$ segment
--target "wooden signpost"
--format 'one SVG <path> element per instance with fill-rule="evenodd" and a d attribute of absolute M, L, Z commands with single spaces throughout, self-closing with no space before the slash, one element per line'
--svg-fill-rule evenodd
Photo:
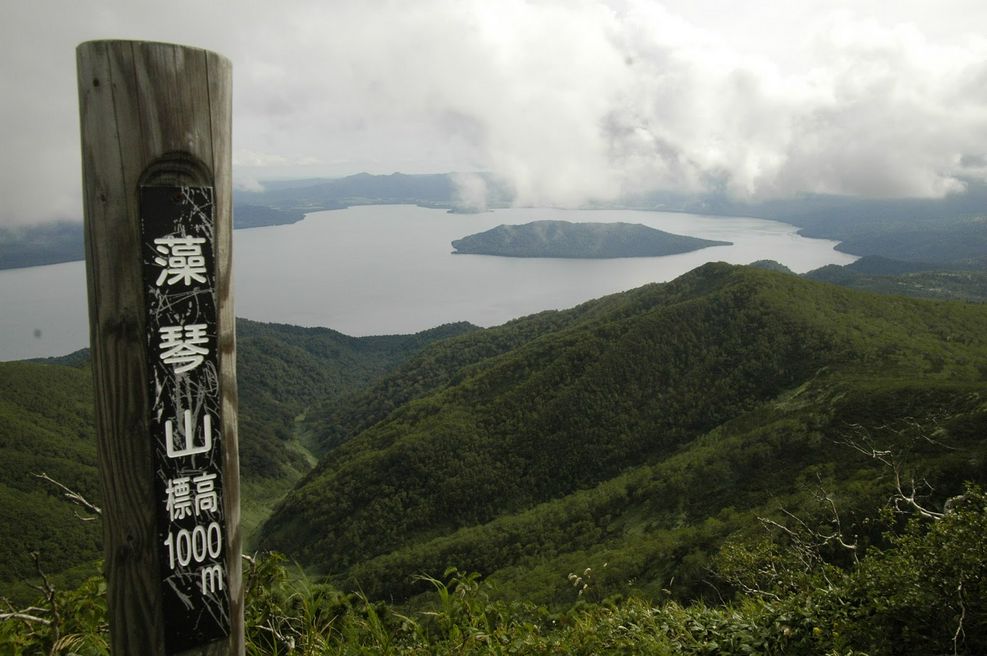
<path fill-rule="evenodd" d="M 231 64 L 213 52 L 170 44 L 123 41 L 98 41 L 81 44 L 77 50 L 83 165 L 87 273 L 98 445 L 103 491 L 104 543 L 112 651 L 119 654 L 240 654 L 244 653 L 240 546 L 234 317 L 231 290 Z"/>

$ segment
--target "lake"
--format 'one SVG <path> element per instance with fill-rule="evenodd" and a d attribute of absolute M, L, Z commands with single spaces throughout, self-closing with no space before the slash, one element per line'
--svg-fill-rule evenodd
<path fill-rule="evenodd" d="M 835 241 L 801 238 L 793 225 L 758 219 L 627 210 L 574 210 L 515 208 L 476 214 L 451 214 L 441 210 L 401 205 L 370 205 L 310 214 L 298 224 L 234 231 L 234 287 L 236 315 L 260 321 L 329 327 L 353 336 L 418 332 L 447 322 L 464 321 L 487 327 L 542 310 L 568 308 L 584 301 L 649 283 L 667 281 L 711 260 L 742 264 L 764 259 L 777 260 L 800 274 L 828 264 L 848 264 L 857 258 L 834 250 Z M 519 224 L 546 219 L 580 222 L 619 222 L 638 223 L 673 233 L 734 243 L 666 257 L 590 260 L 453 255 L 450 241 L 503 224 Z M 89 345 L 84 262 L 73 263 L 0 271 L 0 360 L 62 355 Z"/>

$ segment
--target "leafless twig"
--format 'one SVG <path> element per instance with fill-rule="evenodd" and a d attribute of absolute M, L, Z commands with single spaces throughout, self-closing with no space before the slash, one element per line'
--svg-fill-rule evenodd
<path fill-rule="evenodd" d="M 908 508 L 918 513 L 922 517 L 934 520 L 940 520 L 945 514 L 932 510 L 922 505 L 918 499 L 919 490 L 923 488 L 931 492 L 932 486 L 923 478 L 918 484 L 914 477 L 909 477 L 907 485 L 908 492 L 902 476 L 903 467 L 892 450 L 875 449 L 867 436 L 863 435 L 860 439 L 849 439 L 841 442 L 861 453 L 886 465 L 894 475 L 895 487 L 895 495 L 891 501 L 898 512 L 904 512 L 903 507 Z M 861 432 L 866 432 L 862 427 L 855 424 L 854 428 Z"/>
<path fill-rule="evenodd" d="M 51 620 L 47 623 L 53 627 L 54 633 L 50 655 L 56 654 L 56 647 L 59 641 L 61 630 L 61 618 L 57 600 L 56 591 L 41 566 L 40 557 L 39 552 L 32 552 L 35 568 L 42 582 L 41 586 L 32 586 L 44 595 L 49 607 L 51 615 Z"/>
<path fill-rule="evenodd" d="M 44 472 L 37 474 L 32 474 L 34 477 L 49 483 L 57 487 L 63 492 L 63 496 L 72 503 L 85 509 L 89 512 L 95 515 L 101 515 L 101 508 L 86 499 L 82 494 L 75 491 L 49 476 Z M 84 517 L 76 513 L 76 517 L 83 521 L 94 521 L 97 517 Z"/>
<path fill-rule="evenodd" d="M 957 628 L 953 638 L 954 650 L 954 655 L 958 654 L 959 644 L 961 640 L 961 637 L 965 637 L 964 624 L 966 613 L 966 609 L 963 596 L 963 578 L 961 574 L 959 585 L 957 587 L 957 594 L 959 599 L 960 615 Z"/>
<path fill-rule="evenodd" d="M 46 625 L 51 625 L 51 620 L 27 613 L 28 612 L 10 612 L 8 613 L 0 613 L 0 620 L 15 619 L 31 623 L 38 623 Z"/>

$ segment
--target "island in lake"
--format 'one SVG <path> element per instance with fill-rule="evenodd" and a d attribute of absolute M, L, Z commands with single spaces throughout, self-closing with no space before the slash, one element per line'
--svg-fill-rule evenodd
<path fill-rule="evenodd" d="M 731 245 L 731 242 L 709 240 L 673 234 L 639 224 L 621 223 L 575 223 L 564 221 L 543 220 L 521 225 L 504 225 L 451 242 L 456 254 L 479 254 L 512 257 L 591 258 L 655 257 L 689 252 L 712 246 Z"/>

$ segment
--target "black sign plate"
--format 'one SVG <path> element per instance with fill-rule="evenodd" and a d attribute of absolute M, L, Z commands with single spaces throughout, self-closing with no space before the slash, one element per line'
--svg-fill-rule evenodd
<path fill-rule="evenodd" d="M 223 503 L 223 460 L 221 400 L 217 350 L 216 270 L 214 254 L 213 188 L 209 187 L 171 187 L 147 186 L 140 189 L 143 272 L 147 318 L 146 344 L 151 412 L 149 424 L 154 455 L 156 504 L 161 585 L 167 653 L 177 653 L 230 635 L 230 604 L 227 575 L 226 522 Z"/>

